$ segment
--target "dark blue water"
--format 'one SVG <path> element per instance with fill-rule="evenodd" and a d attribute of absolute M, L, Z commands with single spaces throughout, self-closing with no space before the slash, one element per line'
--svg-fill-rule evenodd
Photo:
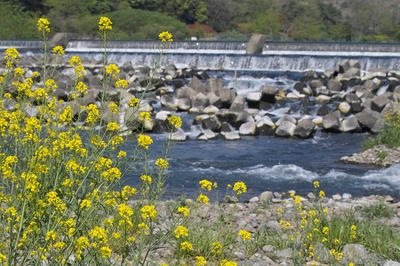
<path fill-rule="evenodd" d="M 199 191 L 198 181 L 205 179 L 218 182 L 221 193 L 225 192 L 226 185 L 239 181 L 244 181 L 249 189 L 245 199 L 267 190 L 281 192 L 293 189 L 300 194 L 304 194 L 313 190 L 312 181 L 320 180 L 321 188 L 329 195 L 346 192 L 356 196 L 375 194 L 388 194 L 400 198 L 400 166 L 396 165 L 386 169 L 374 169 L 370 167 L 343 164 L 338 162 L 340 157 L 360 151 L 361 142 L 367 136 L 363 134 L 331 134 L 318 132 L 313 139 L 304 140 L 286 139 L 271 137 L 246 137 L 239 141 L 230 142 L 221 139 L 205 142 L 191 140 L 181 143 L 174 143 L 168 156 L 170 165 L 167 174 L 167 195 L 175 195 L 184 194 L 188 196 L 195 196 Z M 162 151 L 165 140 L 165 135 L 152 135 L 155 142 L 151 147 L 150 152 L 152 158 L 156 158 Z M 139 175 L 134 174 L 129 176 L 126 182 L 132 185 L 137 185 Z M 128 146 L 133 147 L 137 144 L 133 139 Z"/>

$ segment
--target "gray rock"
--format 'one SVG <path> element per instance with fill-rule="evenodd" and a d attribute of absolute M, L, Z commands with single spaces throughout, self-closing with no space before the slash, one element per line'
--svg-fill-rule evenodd
<path fill-rule="evenodd" d="M 276 221 L 275 220 L 271 220 L 266 223 L 266 228 L 270 230 L 276 231 L 280 232 L 278 231 L 281 231 L 281 227 L 282 228 L 280 224 Z"/>
<path fill-rule="evenodd" d="M 249 54 L 261 54 L 263 51 L 264 43 L 266 39 L 266 36 L 261 34 L 253 34 L 248 42 L 246 46 L 246 53 Z"/>
<path fill-rule="evenodd" d="M 179 130 L 171 134 L 168 138 L 169 140 L 174 141 L 185 141 L 187 140 L 187 136 L 186 135 L 182 130 Z"/>
<path fill-rule="evenodd" d="M 256 134 L 259 135 L 265 136 L 270 135 L 268 136 L 274 135 L 274 132 L 276 127 L 274 123 L 268 116 L 265 116 L 261 118 L 256 122 Z"/>
<path fill-rule="evenodd" d="M 168 109 L 173 110 L 175 110 L 174 111 L 178 109 L 176 102 L 175 103 L 175 98 L 169 95 L 162 95 L 160 101 L 162 105 Z"/>
<path fill-rule="evenodd" d="M 275 132 L 275 135 L 281 137 L 292 137 L 294 134 L 296 127 L 296 125 L 291 122 L 287 121 L 283 121 L 278 127 Z"/>
<path fill-rule="evenodd" d="M 82 106 L 87 106 L 91 104 L 94 104 L 98 98 L 100 93 L 100 90 L 96 89 L 88 89 L 86 94 L 79 100 L 81 102 Z"/>
<path fill-rule="evenodd" d="M 382 265 L 385 266 L 400 266 L 400 262 L 392 261 L 393 260 L 388 260 Z"/>
<path fill-rule="evenodd" d="M 351 116 L 345 119 L 341 122 L 341 128 L 340 128 L 342 132 L 360 132 L 361 130 L 361 128 L 356 117 L 355 116 Z"/>
<path fill-rule="evenodd" d="M 175 90 L 174 94 L 176 98 L 193 98 L 198 93 L 195 90 L 190 87 L 182 87 L 180 88 Z"/>
<path fill-rule="evenodd" d="M 54 91 L 53 95 L 59 100 L 68 101 L 68 94 L 65 90 L 58 88 Z"/>
<path fill-rule="evenodd" d="M 250 121 L 241 125 L 239 129 L 239 134 L 242 135 L 255 135 L 256 131 L 256 125 L 254 121 Z"/>
<path fill-rule="evenodd" d="M 161 133 L 168 132 L 170 128 L 168 119 L 171 114 L 171 112 L 167 111 L 161 111 L 157 113 L 155 117 L 153 131 L 155 133 Z"/>
<path fill-rule="evenodd" d="M 216 106 L 212 105 L 207 106 L 205 109 L 204 107 L 203 113 L 208 114 L 214 114 L 218 112 L 219 110 Z"/>
<path fill-rule="evenodd" d="M 342 199 L 342 196 L 339 194 L 334 194 L 332 197 L 332 199 L 338 201 Z"/>
<path fill-rule="evenodd" d="M 384 108 L 390 101 L 386 94 L 382 94 L 384 95 L 380 95 L 373 98 L 371 102 L 371 109 L 378 112 L 381 112 Z"/>
<path fill-rule="evenodd" d="M 323 119 L 323 128 L 326 130 L 335 131 L 339 131 L 340 127 L 340 113 L 339 111 L 335 111 L 324 116 Z"/>
<path fill-rule="evenodd" d="M 211 130 L 209 129 L 204 129 L 202 133 L 198 138 L 198 140 L 208 140 L 215 139 L 217 135 Z"/>
<path fill-rule="evenodd" d="M 219 95 L 221 102 L 221 108 L 229 108 L 231 105 L 236 96 L 236 93 L 232 90 L 224 88 L 223 88 L 219 91 Z"/>
<path fill-rule="evenodd" d="M 202 93 L 198 93 L 197 95 L 191 98 L 191 100 L 192 106 L 196 107 L 200 107 L 203 108 L 209 105 L 209 101 L 208 97 L 204 94 Z"/>
<path fill-rule="evenodd" d="M 187 98 L 178 98 L 180 99 L 175 99 L 175 104 L 178 110 L 183 111 L 187 111 L 191 108 L 191 104 L 189 99 Z"/>
<path fill-rule="evenodd" d="M 232 103 L 230 107 L 230 110 L 234 112 L 240 112 L 244 110 L 244 106 L 245 100 L 243 96 L 236 96 Z"/>
<path fill-rule="evenodd" d="M 286 121 L 291 123 L 296 124 L 297 122 L 297 120 L 291 116 L 289 115 L 285 115 L 283 116 L 276 122 L 276 126 L 280 126 L 282 123 Z"/>
<path fill-rule="evenodd" d="M 341 102 L 338 107 L 338 110 L 344 114 L 346 114 L 350 112 L 351 108 L 350 104 L 346 102 Z"/>
<path fill-rule="evenodd" d="M 266 253 L 273 253 L 275 251 L 275 247 L 271 245 L 266 245 L 262 247 L 262 250 Z"/>
<path fill-rule="evenodd" d="M 261 99 L 262 93 L 260 92 L 251 92 L 247 94 L 246 99 L 247 103 L 249 108 L 259 108 L 259 106 Z"/>
<path fill-rule="evenodd" d="M 327 263 L 331 257 L 330 254 L 329 250 L 321 243 L 317 243 L 314 247 L 314 251 L 315 257 L 318 257 L 319 259 L 319 261 Z"/>
<path fill-rule="evenodd" d="M 221 127 L 221 123 L 215 115 L 206 115 L 206 117 L 203 117 L 205 118 L 201 120 L 201 124 L 203 129 L 209 129 L 215 132 L 217 132 L 219 131 Z"/>
<path fill-rule="evenodd" d="M 363 128 L 374 133 L 378 133 L 383 125 L 383 121 L 379 113 L 369 109 L 364 109 L 363 111 L 355 115 L 358 121 L 362 128 Z"/>
<path fill-rule="evenodd" d="M 307 138 L 312 136 L 312 133 L 315 127 L 315 124 L 309 119 L 301 119 L 303 120 L 299 120 L 294 132 L 294 135 L 300 138 Z"/>
<path fill-rule="evenodd" d="M 261 101 L 271 103 L 275 103 L 275 96 L 277 93 L 278 92 L 276 88 L 267 85 L 263 85 L 261 89 L 262 96 L 261 97 Z"/>
<path fill-rule="evenodd" d="M 240 140 L 240 135 L 235 131 L 231 131 L 233 132 L 221 132 L 221 135 L 223 135 L 226 141 L 227 140 Z"/>
<path fill-rule="evenodd" d="M 272 200 L 273 198 L 273 193 L 270 191 L 264 191 L 266 192 L 262 192 L 259 197 L 260 201 L 262 201 L 267 202 Z"/>
<path fill-rule="evenodd" d="M 344 258 L 357 264 L 363 264 L 363 263 L 368 261 L 369 260 L 369 256 L 368 252 L 363 245 L 359 244 L 346 244 L 343 248 L 342 254 L 343 253 Z"/>
<path fill-rule="evenodd" d="M 360 73 L 360 68 L 357 68 L 353 67 L 349 69 L 345 72 L 344 72 L 342 76 L 345 78 L 356 78 L 360 77 L 361 71 Z"/>
<path fill-rule="evenodd" d="M 281 250 L 276 253 L 276 256 L 280 258 L 281 259 L 286 259 L 291 257 L 293 252 L 294 251 L 290 248 L 286 248 L 288 249 Z"/>
<path fill-rule="evenodd" d="M 205 84 L 207 88 L 207 90 L 213 93 L 217 96 L 219 96 L 219 91 L 223 88 L 222 85 L 222 79 L 220 78 L 209 78 L 206 82 Z"/>
<path fill-rule="evenodd" d="M 310 88 L 315 91 L 318 88 L 324 86 L 324 85 L 321 80 L 317 79 L 315 80 L 311 80 L 309 86 L 310 84 Z"/>
<path fill-rule="evenodd" d="M 221 98 L 212 92 L 211 92 L 206 95 L 206 96 L 209 100 L 209 104 L 214 106 L 218 108 L 221 108 L 223 106 L 222 103 Z"/>
<path fill-rule="evenodd" d="M 23 110 L 26 116 L 30 118 L 35 117 L 37 117 L 39 113 L 39 111 L 36 106 L 26 105 Z"/>
<path fill-rule="evenodd" d="M 228 132 L 235 131 L 235 129 L 227 122 L 222 122 L 220 131 L 223 132 Z"/>
<path fill-rule="evenodd" d="M 189 83 L 188 86 L 192 88 L 198 93 L 208 94 L 207 93 L 208 91 L 206 85 L 201 82 L 196 76 L 194 76 Z"/>
<path fill-rule="evenodd" d="M 334 79 L 329 79 L 331 80 L 328 80 L 327 86 L 330 91 L 332 91 L 336 92 L 341 91 L 342 87 L 342 84 L 338 81 Z"/>

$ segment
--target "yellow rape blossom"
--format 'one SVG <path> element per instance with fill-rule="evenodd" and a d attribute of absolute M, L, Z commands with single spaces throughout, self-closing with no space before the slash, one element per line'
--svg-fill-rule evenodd
<path fill-rule="evenodd" d="M 211 182 L 207 180 L 202 180 L 198 182 L 200 183 L 198 184 L 200 184 L 202 189 L 205 190 L 211 191 L 212 187 L 212 182 Z"/>
<path fill-rule="evenodd" d="M 208 205 L 209 199 L 206 195 L 200 194 L 197 199 L 197 201 L 206 205 Z"/>
<path fill-rule="evenodd" d="M 179 207 L 178 210 L 178 212 L 184 215 L 184 216 L 188 216 L 190 212 L 190 210 L 186 207 Z"/>
<path fill-rule="evenodd" d="M 196 256 L 197 261 L 195 265 L 198 266 L 202 266 L 206 264 L 206 261 L 204 257 L 200 256 Z"/>
<path fill-rule="evenodd" d="M 173 37 L 172 34 L 167 31 L 163 32 L 161 32 L 158 37 L 159 37 L 159 39 L 163 42 L 171 42 L 173 41 Z"/>
<path fill-rule="evenodd" d="M 157 214 L 155 207 L 152 205 L 146 205 L 140 209 L 141 213 L 141 217 L 144 219 L 154 219 L 156 216 L 156 212 Z"/>
<path fill-rule="evenodd" d="M 242 193 L 246 193 L 247 192 L 247 188 L 244 182 L 237 182 L 234 184 L 233 191 L 235 191 L 236 192 L 238 196 L 242 194 Z"/>
<path fill-rule="evenodd" d="M 153 141 L 150 136 L 144 135 L 139 135 L 138 138 L 138 145 L 142 146 L 143 147 L 147 150 L 148 150 L 148 146 L 152 144 L 153 142 Z"/>
<path fill-rule="evenodd" d="M 252 239 L 251 234 L 251 233 L 245 230 L 240 230 L 238 234 L 238 237 L 242 239 L 243 241 L 250 240 Z"/>
<path fill-rule="evenodd" d="M 179 128 L 182 126 L 182 121 L 180 117 L 176 116 L 170 116 L 168 119 L 169 123 L 173 126 Z"/>
<path fill-rule="evenodd" d="M 182 226 L 178 226 L 174 231 L 175 236 L 178 240 L 181 236 L 189 236 L 188 229 L 186 227 Z"/>
<path fill-rule="evenodd" d="M 39 18 L 39 21 L 38 19 L 37 25 L 38 31 L 43 32 L 41 31 L 46 32 L 50 32 L 50 27 L 49 29 L 50 22 L 45 18 Z"/>
<path fill-rule="evenodd" d="M 183 242 L 180 244 L 181 248 L 184 252 L 186 250 L 188 251 L 192 251 L 193 249 L 193 248 L 192 244 L 186 241 L 184 242 Z"/>
<path fill-rule="evenodd" d="M 169 163 L 165 160 L 161 158 L 158 158 L 155 163 L 155 165 L 159 167 L 160 169 L 164 169 L 168 168 Z"/>
<path fill-rule="evenodd" d="M 62 46 L 56 46 L 52 49 L 52 53 L 55 55 L 59 55 L 58 56 L 64 55 L 64 50 Z"/>
<path fill-rule="evenodd" d="M 112 30 L 112 24 L 111 20 L 107 17 L 100 17 L 98 24 L 99 24 L 99 30 L 101 31 L 108 30 Z"/>

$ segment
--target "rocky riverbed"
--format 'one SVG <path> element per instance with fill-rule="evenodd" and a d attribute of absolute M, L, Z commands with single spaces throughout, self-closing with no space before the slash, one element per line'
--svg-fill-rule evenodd
<path fill-rule="evenodd" d="M 73 99 L 69 96 L 73 93 L 73 70 L 69 65 L 65 57 L 55 66 L 57 70 L 54 78 L 57 82 L 58 87 L 52 96 L 65 100 L 65 105 L 71 107 L 76 119 L 81 111 L 80 105 L 97 104 L 101 109 L 102 121 L 119 123 L 123 134 L 129 134 L 140 128 L 152 133 L 161 133 L 169 131 L 167 119 L 174 112 L 192 113 L 197 115 L 191 123 L 199 128 L 198 133 L 189 136 L 200 140 L 209 140 L 220 136 L 227 140 L 237 140 L 246 135 L 274 135 L 280 137 L 311 138 L 318 128 L 330 132 L 367 132 L 378 133 L 383 125 L 383 115 L 390 110 L 398 110 L 398 99 L 400 91 L 400 74 L 383 69 L 373 70 L 362 74 L 357 60 L 345 60 L 338 63 L 335 69 L 321 74 L 314 71 L 308 71 L 287 91 L 266 84 L 244 96 L 238 94 L 236 88 L 225 88 L 220 78 L 210 77 L 206 71 L 193 68 L 177 69 L 173 64 L 155 71 L 147 66 L 135 66 L 130 62 L 121 62 L 119 78 L 128 80 L 129 88 L 123 90 L 111 88 L 104 92 L 101 88 L 102 70 L 100 62 L 83 61 L 86 71 L 84 81 L 88 86 L 88 93 L 81 98 Z M 153 118 L 151 122 L 143 122 L 130 112 L 127 103 L 134 96 L 143 98 L 140 111 L 150 112 Z M 40 56 L 23 56 L 20 63 L 28 69 L 25 77 L 32 77 L 32 71 L 40 68 Z M 269 110 L 285 105 L 291 106 L 285 116 L 277 117 L 269 114 Z M 171 140 L 183 141 L 189 138 L 188 132 L 179 130 L 172 135 Z M 119 106 L 117 114 L 113 114 L 106 106 L 113 101 Z M 38 115 L 38 106 L 33 106 L 24 110 L 31 116 Z M 5 104 L 8 109 L 13 109 L 15 104 L 9 99 Z M 100 99 L 106 100 L 105 105 L 100 106 Z M 293 109 L 298 110 L 297 115 L 290 114 Z M 41 84 L 37 83 L 33 90 L 39 88 Z M 10 88 L 11 95 L 17 93 Z M 56 62 L 53 57 L 52 62 Z"/>
<path fill-rule="evenodd" d="M 212 203 L 191 208 L 191 217 L 195 218 L 190 226 L 195 227 L 206 234 L 208 229 L 200 227 L 213 227 L 216 223 L 225 228 L 230 227 L 235 233 L 245 229 L 255 237 L 258 233 L 261 239 L 252 238 L 257 247 L 249 253 L 239 244 L 232 244 L 224 249 L 224 255 L 228 254 L 231 259 L 241 265 L 298 265 L 295 259 L 297 252 L 302 250 L 301 245 L 299 250 L 294 250 L 292 245 L 287 246 L 283 243 L 290 242 L 289 238 L 293 232 L 292 227 L 299 223 L 298 205 L 296 203 L 297 199 L 293 196 L 294 190 L 286 193 L 274 193 L 267 190 L 257 197 L 253 197 L 246 203 Z M 377 226 L 384 224 L 394 230 L 395 234 L 400 234 L 400 203 L 389 196 L 377 196 L 373 195 L 359 198 L 352 198 L 351 194 L 337 194 L 330 198 L 325 198 L 321 201 L 316 193 L 310 192 L 307 196 L 299 197 L 303 208 L 308 212 L 316 208 L 327 209 L 328 219 L 336 217 L 344 217 L 350 214 L 357 218 L 354 223 L 362 223 L 368 221 L 372 225 Z M 400 262 L 394 262 L 370 247 L 361 244 L 358 240 L 342 245 L 342 257 L 338 265 L 348 265 L 351 261 L 356 265 L 380 265 L 391 266 L 400 265 Z M 332 255 L 326 245 L 320 243 L 314 247 L 314 257 L 306 259 L 308 265 L 331 265 Z M 178 262 L 173 258 L 173 245 L 167 244 L 153 254 L 150 260 L 156 265 L 160 262 L 167 262 L 173 265 Z M 165 210 L 179 203 L 172 201 L 160 202 L 159 206 L 162 223 L 169 224 L 169 217 Z M 399 243 L 393 242 L 393 249 L 397 249 L 396 253 L 400 256 Z M 225 220 L 221 223 L 221 214 L 225 214 Z M 372 234 L 359 237 L 374 237 Z M 286 227 L 282 222 L 291 224 Z M 209 265 L 215 265 L 211 260 Z M 187 204 L 194 204 L 187 200 Z M 300 241 L 297 237 L 294 241 Z M 191 264 L 189 259 L 187 263 Z"/>

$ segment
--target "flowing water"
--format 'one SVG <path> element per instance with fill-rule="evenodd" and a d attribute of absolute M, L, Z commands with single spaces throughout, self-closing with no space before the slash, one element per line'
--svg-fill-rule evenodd
<path fill-rule="evenodd" d="M 366 166 L 350 165 L 339 163 L 340 157 L 360 151 L 361 144 L 368 134 L 336 134 L 317 131 L 313 138 L 305 140 L 277 138 L 268 136 L 244 137 L 238 141 L 226 141 L 221 138 L 205 142 L 196 140 L 196 134 L 199 130 L 195 126 L 191 126 L 194 118 L 193 114 L 177 113 L 182 116 L 184 131 L 192 138 L 188 141 L 173 143 L 169 158 L 170 166 L 168 170 L 167 195 L 172 196 L 183 194 L 194 196 L 199 190 L 198 182 L 202 179 L 208 179 L 219 183 L 220 194 L 224 194 L 226 185 L 239 181 L 244 181 L 249 189 L 246 199 L 267 190 L 284 192 L 293 189 L 299 193 L 304 194 L 312 190 L 312 182 L 318 179 L 327 195 L 338 193 L 350 193 L 355 196 L 375 194 L 389 194 L 400 199 L 400 165 L 380 169 Z M 249 92 L 260 90 L 261 86 L 267 84 L 285 90 L 291 90 L 299 75 L 266 72 L 258 73 L 209 72 L 211 76 L 222 77 L 224 86 L 236 89 L 239 95 L 245 95 Z M 299 101 L 290 101 L 281 106 L 276 106 L 264 112 L 274 120 L 289 112 L 295 117 L 302 117 L 301 113 L 296 111 L 300 105 Z M 155 159 L 161 153 L 165 143 L 166 135 L 151 135 L 155 142 L 151 147 L 151 153 Z M 133 185 L 137 184 L 139 173 L 129 176 L 126 182 Z M 135 147 L 135 140 L 130 140 L 128 147 Z M 316 108 L 309 113 L 311 117 L 315 116 Z"/>

